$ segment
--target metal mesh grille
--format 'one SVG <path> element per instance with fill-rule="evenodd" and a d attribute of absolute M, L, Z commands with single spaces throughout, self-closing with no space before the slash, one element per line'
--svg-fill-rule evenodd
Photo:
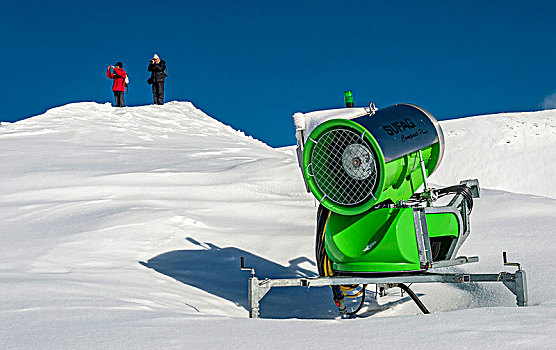
<path fill-rule="evenodd" d="M 334 129 L 325 133 L 317 140 L 311 156 L 312 172 L 316 184 L 326 197 L 338 204 L 352 206 L 360 204 L 372 196 L 375 189 L 377 174 L 376 160 L 371 148 L 360 134 L 348 129 Z"/>

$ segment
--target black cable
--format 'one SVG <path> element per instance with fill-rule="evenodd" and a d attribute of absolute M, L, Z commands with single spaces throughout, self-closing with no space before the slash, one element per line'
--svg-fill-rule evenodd
<path fill-rule="evenodd" d="M 473 196 L 471 190 L 468 186 L 464 185 L 456 185 L 448 187 L 437 190 L 437 195 L 438 193 L 439 198 L 449 194 L 455 193 L 456 194 L 461 194 L 464 198 L 466 201 L 469 214 L 472 210 L 473 206 Z"/>
<path fill-rule="evenodd" d="M 364 303 L 365 297 L 365 291 L 366 289 L 364 285 L 363 288 L 361 297 L 361 301 L 358 308 L 355 310 L 351 312 L 346 312 L 347 315 L 352 316 L 356 314 L 362 307 Z"/>
<path fill-rule="evenodd" d="M 398 287 L 399 287 L 403 290 L 408 293 L 408 294 L 413 300 L 424 314 L 430 314 L 430 313 L 423 303 L 420 300 L 414 292 L 406 285 L 402 283 L 398 283 Z"/>
<path fill-rule="evenodd" d="M 324 265 L 325 254 L 323 234 L 325 225 L 329 214 L 329 210 L 320 204 L 317 213 L 316 237 L 315 248 L 315 252 L 317 267 L 320 276 L 325 276 Z"/>

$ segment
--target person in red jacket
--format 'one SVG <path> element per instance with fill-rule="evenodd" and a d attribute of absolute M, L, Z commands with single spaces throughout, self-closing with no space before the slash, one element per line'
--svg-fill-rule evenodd
<path fill-rule="evenodd" d="M 124 95 L 125 87 L 125 80 L 127 73 L 123 70 L 123 66 L 122 62 L 118 62 L 113 66 L 109 66 L 107 70 L 107 77 L 114 80 L 112 88 L 114 94 L 115 104 L 116 107 L 125 107 Z"/>

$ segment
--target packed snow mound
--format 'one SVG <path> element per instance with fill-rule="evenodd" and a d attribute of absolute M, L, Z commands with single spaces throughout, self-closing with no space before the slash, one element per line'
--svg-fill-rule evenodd
<path fill-rule="evenodd" d="M 159 143 L 169 139 L 183 138 L 183 136 L 207 138 L 214 137 L 244 141 L 255 144 L 264 145 L 261 141 L 256 140 L 209 116 L 189 102 L 171 101 L 162 106 L 154 105 L 135 107 L 115 108 L 109 103 L 101 104 L 93 102 L 74 103 L 51 109 L 43 114 L 14 123 L 4 123 L 5 128 L 3 132 L 4 137 L 44 134 L 55 132 L 68 131 L 74 133 L 76 137 L 82 136 L 88 141 L 111 144 L 138 143 L 144 142 L 151 143 Z"/>
<path fill-rule="evenodd" d="M 461 271 L 495 273 L 503 270 L 501 252 L 507 250 L 511 259 L 520 261 L 527 271 L 530 308 L 516 308 L 514 296 L 501 284 L 456 286 L 430 285 L 411 286 L 434 314 L 423 316 L 412 302 L 395 291 L 385 298 L 368 298 L 368 306 L 361 312 L 369 318 L 344 322 L 332 320 L 339 315 L 327 288 L 286 288 L 271 291 L 262 302 L 261 317 L 287 320 L 247 320 L 247 272 L 239 270 L 240 256 L 255 269 L 258 277 L 281 278 L 317 275 L 314 262 L 315 198 L 306 193 L 295 155 L 268 146 L 204 114 L 188 102 L 172 102 L 162 106 L 114 108 L 108 104 L 76 103 L 50 110 L 44 114 L 0 127 L 0 316 L 2 348 L 198 348 L 260 348 L 261 341 L 252 334 L 264 334 L 264 341 L 281 348 L 306 348 L 308 344 L 329 348 L 366 348 L 370 344 L 383 349 L 401 341 L 417 348 L 447 348 L 464 338 L 469 348 L 545 347 L 556 328 L 554 269 L 556 200 L 545 193 L 543 197 L 512 192 L 536 193 L 548 179 L 531 177 L 553 169 L 554 111 L 506 116 L 480 117 L 441 122 L 446 136 L 446 155 L 434 182 L 449 185 L 477 176 L 483 188 L 481 199 L 476 199 L 472 215 L 472 233 L 460 251 L 462 255 L 479 255 L 482 262 L 455 269 Z M 511 168 L 519 181 L 497 180 L 496 169 Z M 522 126 L 516 136 L 508 141 L 513 120 Z M 373 330 L 362 337 L 353 337 L 353 328 Z M 528 154 L 531 143 L 543 154 Z M 422 327 L 406 327 L 410 324 L 427 325 L 425 337 Z M 488 169 L 484 156 L 495 165 Z M 524 158 L 530 163 L 513 161 Z M 523 183 L 531 187 L 513 187 Z M 291 318 L 318 319 L 300 321 Z"/>
<path fill-rule="evenodd" d="M 444 133 L 446 144 L 444 159 L 436 173 L 431 176 L 431 181 L 444 185 L 452 184 L 463 178 L 476 178 L 480 180 L 481 187 L 556 198 L 556 109 L 547 111 L 497 114 L 442 121 L 440 123 Z"/>

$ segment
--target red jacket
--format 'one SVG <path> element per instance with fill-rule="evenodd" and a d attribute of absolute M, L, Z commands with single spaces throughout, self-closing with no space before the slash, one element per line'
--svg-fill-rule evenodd
<path fill-rule="evenodd" d="M 111 79 L 114 79 L 114 81 L 112 89 L 113 91 L 117 91 L 124 92 L 125 90 L 125 79 L 127 75 L 123 68 L 115 67 L 114 68 L 114 73 L 111 72 L 110 68 L 108 68 L 107 73 L 107 77 Z"/>

